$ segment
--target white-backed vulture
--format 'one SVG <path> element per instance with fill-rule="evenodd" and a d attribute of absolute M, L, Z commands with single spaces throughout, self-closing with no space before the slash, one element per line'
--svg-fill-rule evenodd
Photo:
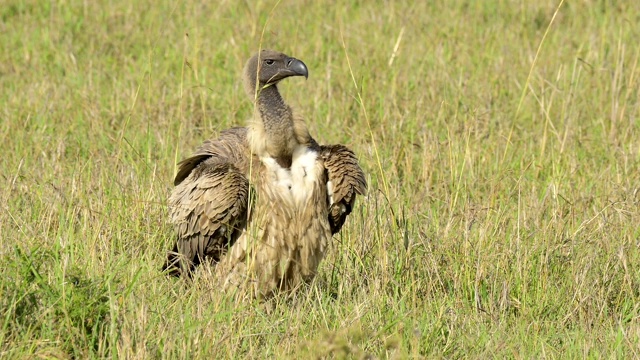
<path fill-rule="evenodd" d="M 170 217 L 177 233 L 177 241 L 167 260 L 164 269 L 175 275 L 189 275 L 196 266 L 206 261 L 212 263 L 225 289 L 236 288 L 250 289 L 255 296 L 265 297 L 277 290 L 290 289 L 313 278 L 334 234 L 338 233 L 352 210 L 357 195 L 364 195 L 367 184 L 354 152 L 342 145 L 319 145 L 310 135 L 303 119 L 295 114 L 282 98 L 277 87 L 278 82 L 290 76 L 308 76 L 307 66 L 301 61 L 276 51 L 263 50 L 249 59 L 243 71 L 245 90 L 255 102 L 255 110 L 248 127 L 237 127 L 221 132 L 218 138 L 205 141 L 192 156 L 180 162 L 173 189 L 168 202 Z"/>

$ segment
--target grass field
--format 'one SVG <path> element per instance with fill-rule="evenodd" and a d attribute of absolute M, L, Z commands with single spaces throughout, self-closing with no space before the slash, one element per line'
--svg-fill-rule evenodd
<path fill-rule="evenodd" d="M 640 358 L 640 46 L 640 2 L 597 0 L 555 1 L 340 1 L 237 2 L 229 1 L 59 1 L 9 0 L 0 7 L 0 349 L 1 358 L 367 358 Z M 289 79 L 280 86 L 287 100 L 303 114 L 318 142 L 348 144 L 359 156 L 370 185 L 321 267 L 318 279 L 290 299 L 275 298 L 270 307 L 257 303 L 237 303 L 220 293 L 206 276 L 197 277 L 192 287 L 159 272 L 173 237 L 166 206 L 177 162 L 202 141 L 228 127 L 243 124 L 253 110 L 238 79 L 245 60 L 262 45 L 302 59 L 309 67 L 310 79 Z"/>

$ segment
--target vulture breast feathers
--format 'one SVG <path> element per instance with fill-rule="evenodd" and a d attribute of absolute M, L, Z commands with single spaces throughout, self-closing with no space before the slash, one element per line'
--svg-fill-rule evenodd
<path fill-rule="evenodd" d="M 283 100 L 277 88 L 278 82 L 288 77 L 308 75 L 307 67 L 302 61 L 274 51 L 264 50 L 250 58 L 244 69 L 243 78 L 246 92 L 255 104 L 255 111 L 247 127 L 238 127 L 221 132 L 218 138 L 205 141 L 191 156 L 181 162 L 168 203 L 171 221 L 177 233 L 177 239 L 164 267 L 170 274 L 189 276 L 196 266 L 204 262 L 212 263 L 224 289 L 248 289 L 256 296 L 270 296 L 275 290 L 291 289 L 313 278 L 329 244 L 332 235 L 338 233 L 353 208 L 357 195 L 364 195 L 367 184 L 354 152 L 342 145 L 319 145 L 310 135 L 304 122 Z"/>

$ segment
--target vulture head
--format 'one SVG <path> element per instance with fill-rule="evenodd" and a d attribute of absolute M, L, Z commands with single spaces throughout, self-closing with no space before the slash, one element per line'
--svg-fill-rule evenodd
<path fill-rule="evenodd" d="M 302 61 L 282 53 L 270 50 L 263 50 L 250 58 L 247 62 L 244 69 L 244 74 L 246 90 L 252 98 L 256 90 L 256 78 L 258 83 L 258 90 L 270 86 L 275 85 L 280 81 L 291 76 L 301 76 L 308 77 L 308 70 L 306 66 Z"/>

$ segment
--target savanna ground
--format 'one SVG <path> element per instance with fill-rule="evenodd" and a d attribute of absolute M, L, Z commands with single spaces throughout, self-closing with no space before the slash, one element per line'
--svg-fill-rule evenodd
<path fill-rule="evenodd" d="M 196 358 L 217 357 L 542 358 L 640 358 L 640 137 L 639 110 L 640 1 L 591 1 L 540 1 L 352 2 L 287 1 L 247 2 L 65 1 L 9 0 L 0 7 L 0 207 L 0 358 Z M 310 80 L 289 79 L 280 86 L 287 100 L 306 116 L 312 132 L 321 143 L 346 143 L 358 153 L 370 184 L 369 196 L 361 200 L 321 266 L 318 279 L 291 298 L 275 298 L 270 307 L 255 302 L 237 303 L 219 292 L 204 275 L 189 286 L 158 271 L 173 238 L 165 206 L 177 160 L 189 154 L 201 141 L 225 128 L 243 123 L 253 110 L 238 79 L 244 62 L 261 44 L 304 60 L 310 69 Z"/>

